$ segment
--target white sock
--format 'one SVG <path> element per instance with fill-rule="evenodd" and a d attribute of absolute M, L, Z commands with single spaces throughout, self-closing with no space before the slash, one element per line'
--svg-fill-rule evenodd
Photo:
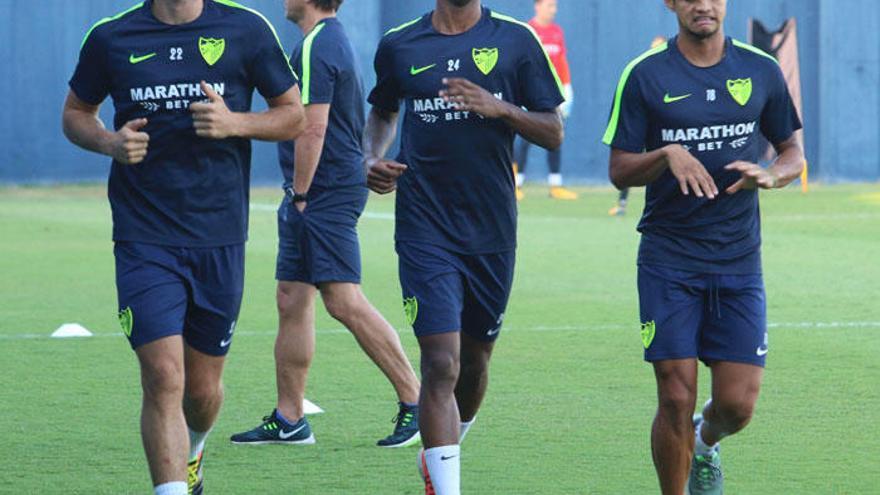
<path fill-rule="evenodd" d="M 515 177 L 516 186 L 518 187 L 522 187 L 524 183 L 525 178 L 524 174 L 518 173 L 517 173 Z"/>
<path fill-rule="evenodd" d="M 175 482 L 169 482 L 158 485 L 154 487 L 154 495 L 187 495 L 188 491 L 188 486 L 186 481 L 177 481 Z"/>
<path fill-rule="evenodd" d="M 190 463 L 201 454 L 204 449 L 205 443 L 210 431 L 206 432 L 196 432 L 189 428 L 190 450 L 188 460 Z"/>
<path fill-rule="evenodd" d="M 425 456 L 426 462 L 433 487 L 437 495 L 460 495 L 460 445 L 448 445 L 444 446 L 431 448 L 425 450 Z"/>
<path fill-rule="evenodd" d="M 702 440 L 701 432 L 703 425 L 706 421 L 704 418 L 696 427 L 695 436 L 695 455 L 708 455 L 714 449 L 717 444 L 712 445 L 708 445 Z"/>
<path fill-rule="evenodd" d="M 561 187 L 563 183 L 562 179 L 562 175 L 558 173 L 552 173 L 548 175 L 548 182 L 551 187 Z"/>
<path fill-rule="evenodd" d="M 459 444 L 463 443 L 464 440 L 469 430 L 475 421 L 476 416 L 469 421 L 460 423 L 460 427 Z"/>

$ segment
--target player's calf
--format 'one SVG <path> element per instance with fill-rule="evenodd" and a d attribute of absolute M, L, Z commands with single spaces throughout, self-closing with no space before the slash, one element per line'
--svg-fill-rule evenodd
<path fill-rule="evenodd" d="M 165 485 L 162 489 L 176 489 L 176 484 L 186 480 L 186 453 L 187 441 L 186 424 L 181 406 L 184 390 L 184 373 L 181 337 L 175 336 L 160 339 L 140 346 L 136 349 L 141 367 L 141 378 L 143 393 L 143 403 L 141 415 L 141 430 L 143 443 L 153 482 L 158 487 Z"/>

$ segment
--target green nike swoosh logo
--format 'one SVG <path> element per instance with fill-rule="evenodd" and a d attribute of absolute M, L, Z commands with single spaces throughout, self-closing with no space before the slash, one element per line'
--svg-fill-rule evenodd
<path fill-rule="evenodd" d="M 437 65 L 436 63 L 430 65 L 419 68 L 414 67 L 416 66 L 411 66 L 410 70 L 410 74 L 413 76 L 417 75 L 430 69 L 436 66 Z"/>
<path fill-rule="evenodd" d="M 133 54 L 130 55 L 129 62 L 132 64 L 136 64 L 152 58 L 158 55 L 154 52 L 149 54 L 141 56 L 136 56 Z"/>
<path fill-rule="evenodd" d="M 665 95 L 663 100 L 665 104 L 667 104 L 682 100 L 688 98 L 693 95 L 692 94 L 688 94 L 680 96 L 674 97 L 670 97 L 668 91 Z"/>

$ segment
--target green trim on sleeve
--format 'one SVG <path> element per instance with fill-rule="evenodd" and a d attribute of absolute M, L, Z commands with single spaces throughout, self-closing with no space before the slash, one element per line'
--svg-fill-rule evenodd
<path fill-rule="evenodd" d="M 143 2 L 141 2 L 135 5 L 134 5 L 128 9 L 113 16 L 104 18 L 96 22 L 86 33 L 82 41 L 80 47 L 81 51 L 83 47 L 93 31 L 98 27 L 102 25 L 119 19 L 143 6 Z"/>
<path fill-rule="evenodd" d="M 296 73 L 293 69 L 287 56 L 282 43 L 274 27 L 268 19 L 263 14 L 256 10 L 243 5 L 231 0 L 212 0 L 217 3 L 231 7 L 241 9 L 249 12 L 255 15 L 264 21 L 274 36 L 291 72 L 297 80 L 299 79 Z"/>
<path fill-rule="evenodd" d="M 652 56 L 666 51 L 668 47 L 668 41 L 647 51 L 630 62 L 625 68 L 621 76 L 616 90 L 613 107 L 610 119 L 603 138 L 603 143 L 610 146 L 613 141 L 616 134 L 619 122 L 621 103 L 622 97 L 626 84 L 631 73 L 636 66 L 644 60 Z"/>
<path fill-rule="evenodd" d="M 321 30 L 325 27 L 326 23 L 320 23 L 312 30 L 304 40 L 302 55 L 302 69 L 303 73 L 302 78 L 302 94 L 301 96 L 303 105 L 309 105 L 310 100 L 311 53 L 314 40 Z"/>
<path fill-rule="evenodd" d="M 734 46 L 747 50 L 762 56 L 768 58 L 778 64 L 778 60 L 776 58 L 760 49 L 752 45 L 733 39 Z"/>
<path fill-rule="evenodd" d="M 521 26 L 527 29 L 532 35 L 545 56 L 551 72 L 555 80 L 561 96 L 565 101 L 565 92 L 564 87 L 552 62 L 539 37 L 532 27 L 528 24 L 520 21 L 512 17 L 498 13 L 494 11 L 490 11 L 491 17 L 500 20 L 513 23 Z"/>
<path fill-rule="evenodd" d="M 421 16 L 417 18 L 390 29 L 384 33 L 384 36 L 397 32 L 401 31 L 407 28 L 420 21 L 424 16 Z"/>

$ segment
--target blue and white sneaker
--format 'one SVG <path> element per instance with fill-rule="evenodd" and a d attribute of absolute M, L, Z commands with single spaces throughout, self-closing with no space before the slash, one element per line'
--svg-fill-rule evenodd
<path fill-rule="evenodd" d="M 405 447 L 413 445 L 420 441 L 419 420 L 419 409 L 418 405 L 407 405 L 403 403 L 399 403 L 399 410 L 397 416 L 391 421 L 395 423 L 395 428 L 391 435 L 377 442 L 377 446 L 389 448 Z"/>
<path fill-rule="evenodd" d="M 309 445 L 315 443 L 315 438 L 304 415 L 296 424 L 290 426 L 278 416 L 277 410 L 273 410 L 271 414 L 263 418 L 263 423 L 251 430 L 233 435 L 229 438 L 233 444 L 263 445 L 268 444 Z"/>

